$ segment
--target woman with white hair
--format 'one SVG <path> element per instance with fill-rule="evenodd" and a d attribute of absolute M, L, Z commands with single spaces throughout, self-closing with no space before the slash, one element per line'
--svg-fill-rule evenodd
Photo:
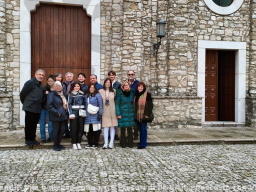
<path fill-rule="evenodd" d="M 55 151 L 59 151 L 65 149 L 65 147 L 61 145 L 60 144 L 61 141 L 65 131 L 66 123 L 67 125 L 68 115 L 67 111 L 68 109 L 68 104 L 66 99 L 64 95 L 63 96 L 62 85 L 58 80 L 54 84 L 54 91 L 50 92 L 48 95 L 47 101 L 47 105 L 49 113 L 49 118 L 51 122 L 52 120 L 53 130 L 53 139 L 54 143 L 53 150 Z"/>

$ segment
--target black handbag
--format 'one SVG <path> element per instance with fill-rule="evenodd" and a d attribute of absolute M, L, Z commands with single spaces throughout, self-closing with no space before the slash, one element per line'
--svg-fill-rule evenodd
<path fill-rule="evenodd" d="M 151 116 L 150 114 L 149 118 L 145 118 L 144 114 L 143 117 L 142 121 L 149 123 L 151 123 L 154 119 L 154 115 L 152 110 Z M 146 109 L 147 104 L 147 102 L 145 107 Z"/>

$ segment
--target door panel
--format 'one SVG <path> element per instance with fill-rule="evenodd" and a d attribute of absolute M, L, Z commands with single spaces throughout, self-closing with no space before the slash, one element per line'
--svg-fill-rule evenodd
<path fill-rule="evenodd" d="M 218 51 L 214 50 L 207 50 L 206 52 L 206 56 L 205 75 L 205 121 L 217 121 L 218 119 Z"/>
<path fill-rule="evenodd" d="M 219 120 L 222 121 L 235 121 L 235 52 L 233 51 L 219 51 Z"/>
<path fill-rule="evenodd" d="M 65 75 L 67 71 L 74 73 L 74 80 L 77 80 L 77 74 L 81 72 L 86 73 L 86 84 L 89 84 L 89 78 L 91 71 L 91 19 L 83 8 L 82 6 L 72 6 L 48 4 L 41 4 L 37 8 L 35 12 L 31 13 L 31 64 L 31 76 L 33 77 L 37 69 L 44 69 L 46 73 L 46 77 L 44 78 L 43 85 L 46 85 L 46 79 L 48 75 L 59 72 Z"/>

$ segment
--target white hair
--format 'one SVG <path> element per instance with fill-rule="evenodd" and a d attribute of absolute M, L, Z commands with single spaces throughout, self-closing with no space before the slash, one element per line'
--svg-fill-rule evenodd
<path fill-rule="evenodd" d="M 62 86 L 61 82 L 57 81 L 55 81 L 54 86 L 55 89 L 56 85 L 58 85 L 62 87 Z"/>
<path fill-rule="evenodd" d="M 37 72 L 43 72 L 44 76 L 45 75 L 45 71 L 43 69 L 39 69 L 34 73 L 37 74 L 39 73 Z"/>
<path fill-rule="evenodd" d="M 74 77 L 73 73 L 69 72 L 68 71 L 65 75 L 65 77 L 69 74 L 73 75 L 71 76 Z"/>

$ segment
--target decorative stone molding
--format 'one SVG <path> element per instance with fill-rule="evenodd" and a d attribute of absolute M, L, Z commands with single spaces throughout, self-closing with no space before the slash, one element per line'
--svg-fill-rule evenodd
<path fill-rule="evenodd" d="M 88 15 L 92 17 L 91 32 L 91 73 L 95 74 L 100 78 L 100 0 L 79 0 L 75 1 L 71 0 L 46 0 L 42 1 L 20 0 L 20 88 L 21 90 L 25 82 L 31 78 L 31 12 L 35 11 L 37 6 L 40 6 L 40 2 L 47 3 L 61 4 L 70 5 L 82 5 L 86 11 Z M 20 125 L 25 125 L 25 114 L 22 110 L 22 105 L 20 105 Z"/>
<path fill-rule="evenodd" d="M 234 0 L 230 6 L 224 7 L 219 6 L 212 1 L 214 0 L 204 0 L 205 3 L 208 7 L 210 9 L 214 12 L 221 15 L 228 15 L 233 13 L 237 11 L 242 5 L 244 0 Z"/>
<path fill-rule="evenodd" d="M 205 122 L 205 71 L 206 53 L 206 49 L 225 50 L 236 50 L 235 59 L 235 122 L 240 123 L 245 123 L 245 108 L 246 86 L 246 42 L 240 42 L 218 41 L 214 41 L 198 40 L 198 65 L 197 82 L 198 80 L 197 89 L 197 96 L 202 98 L 202 122 Z"/>

